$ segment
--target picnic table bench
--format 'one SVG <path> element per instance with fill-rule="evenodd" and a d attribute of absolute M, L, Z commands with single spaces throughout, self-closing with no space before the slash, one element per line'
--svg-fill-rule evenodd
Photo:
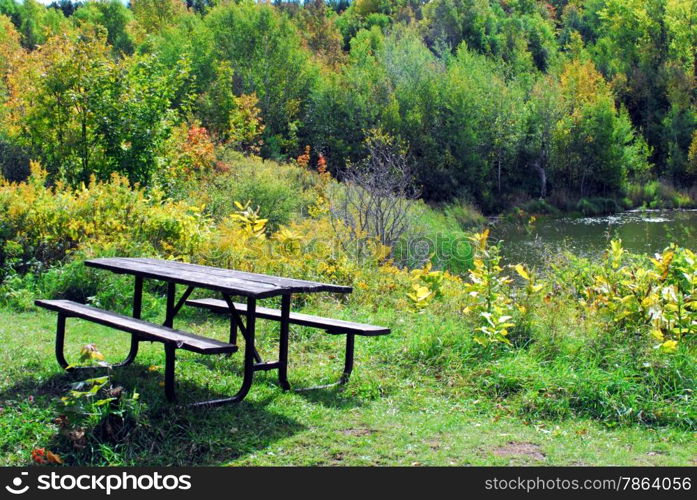
<path fill-rule="evenodd" d="M 66 300 L 36 300 L 36 305 L 58 313 L 56 337 L 56 357 L 60 366 L 69 371 L 84 368 L 70 365 L 64 357 L 64 345 L 66 318 L 74 317 L 104 325 L 131 334 L 130 351 L 124 360 L 111 366 L 125 366 L 135 361 L 140 341 L 161 342 L 165 350 L 165 394 L 169 401 L 175 401 L 175 371 L 176 349 L 182 349 L 202 354 L 231 354 L 237 351 L 238 330 L 244 339 L 244 364 L 242 385 L 237 393 L 229 397 L 194 403 L 194 406 L 211 406 L 242 401 L 248 393 L 256 371 L 277 370 L 279 383 L 284 390 L 291 389 L 287 376 L 288 365 L 289 325 L 294 324 L 323 329 L 329 333 L 346 335 L 344 369 L 339 384 L 348 382 L 354 363 L 354 335 L 371 336 L 390 334 L 388 328 L 291 312 L 292 294 L 316 292 L 351 293 L 351 287 L 232 270 L 173 261 L 144 258 L 99 258 L 86 261 L 87 266 L 135 276 L 132 317 L 127 316 Z M 173 329 L 174 318 L 184 305 L 207 309 L 215 313 L 228 315 L 230 319 L 230 336 L 227 342 Z M 141 320 L 143 282 L 145 278 L 167 282 L 166 314 L 163 326 Z M 255 347 L 256 319 L 279 321 L 280 325 L 278 361 L 264 362 Z M 198 288 L 218 292 L 223 298 L 189 299 L 191 293 Z M 281 309 L 273 309 L 256 305 L 258 300 L 280 296 Z M 185 285 L 186 289 L 177 301 L 176 285 Z M 232 297 L 246 297 L 246 303 L 233 302 Z"/>

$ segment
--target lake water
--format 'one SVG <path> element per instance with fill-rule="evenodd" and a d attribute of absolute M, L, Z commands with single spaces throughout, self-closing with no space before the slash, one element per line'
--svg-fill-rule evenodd
<path fill-rule="evenodd" d="M 491 232 L 493 241 L 503 240 L 503 257 L 506 263 L 523 262 L 531 266 L 539 266 L 549 255 L 568 250 L 577 255 L 589 257 L 600 255 L 607 247 L 611 239 L 621 239 L 624 247 L 629 251 L 653 254 L 663 250 L 671 241 L 697 252 L 697 210 L 652 210 L 650 211 L 630 211 L 607 216 L 572 218 L 541 218 L 531 225 L 498 222 L 493 225 Z"/>

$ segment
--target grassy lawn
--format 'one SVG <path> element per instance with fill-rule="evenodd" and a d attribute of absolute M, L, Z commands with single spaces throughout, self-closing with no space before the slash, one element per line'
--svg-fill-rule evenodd
<path fill-rule="evenodd" d="M 239 405 L 207 410 L 193 410 L 165 403 L 162 385 L 164 356 L 161 344 L 143 344 L 135 365 L 113 372 L 113 382 L 140 394 L 136 421 L 116 439 L 87 429 L 85 447 L 77 448 L 61 433 L 55 420 L 61 413 L 61 400 L 69 383 L 85 377 L 61 373 L 53 354 L 55 315 L 44 312 L 20 312 L 0 311 L 0 451 L 0 465 L 29 465 L 31 450 L 39 446 L 60 454 L 67 464 L 120 465 L 604 465 L 697 465 L 697 441 L 692 431 L 634 425 L 610 427 L 591 419 L 530 420 L 516 412 L 506 399 L 481 398 L 472 389 L 472 369 L 446 369 L 441 372 L 400 361 L 398 356 L 407 328 L 398 328 L 387 338 L 358 338 L 354 376 L 346 388 L 283 393 L 276 383 L 275 372 L 259 373 L 247 399 Z M 293 326 L 291 333 L 290 380 L 295 388 L 327 382 L 338 376 L 342 367 L 343 339 Z M 180 352 L 177 367 L 178 394 L 183 402 L 230 394 L 238 389 L 241 353 L 228 358 Z M 92 341 L 113 362 L 126 355 L 128 335 L 74 319 L 67 322 L 67 360 L 76 360 L 80 347 Z M 227 324 L 197 312 L 184 312 L 175 325 L 224 339 Z M 273 360 L 274 325 L 261 322 L 260 351 Z"/>

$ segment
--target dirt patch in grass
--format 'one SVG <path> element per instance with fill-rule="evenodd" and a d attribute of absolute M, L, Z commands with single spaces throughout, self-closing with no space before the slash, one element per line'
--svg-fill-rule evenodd
<path fill-rule="evenodd" d="M 372 429 L 364 428 L 353 428 L 349 429 L 346 429 L 341 431 L 344 435 L 353 436 L 366 436 L 374 434 L 376 431 Z"/>
<path fill-rule="evenodd" d="M 429 440 L 425 443 L 433 450 L 437 450 L 441 448 L 441 445 L 440 441 L 434 440 Z"/>
<path fill-rule="evenodd" d="M 540 446 L 536 444 L 528 442 L 508 442 L 506 445 L 498 447 L 492 450 L 492 453 L 497 456 L 503 457 L 514 456 L 526 456 L 538 460 L 542 460 L 546 458 L 545 454 L 541 452 Z"/>

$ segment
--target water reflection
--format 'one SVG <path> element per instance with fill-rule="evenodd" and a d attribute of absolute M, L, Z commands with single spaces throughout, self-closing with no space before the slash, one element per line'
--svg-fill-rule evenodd
<path fill-rule="evenodd" d="M 663 250 L 671 241 L 697 251 L 697 210 L 657 211 L 630 211 L 608 216 L 572 218 L 541 218 L 533 224 L 520 224 L 497 222 L 491 230 L 494 241 L 503 240 L 503 257 L 507 263 L 524 262 L 532 266 L 539 266 L 549 257 L 566 250 L 585 257 L 595 257 L 605 250 L 611 239 L 620 238 L 625 248 L 632 252 L 652 254 Z"/>

